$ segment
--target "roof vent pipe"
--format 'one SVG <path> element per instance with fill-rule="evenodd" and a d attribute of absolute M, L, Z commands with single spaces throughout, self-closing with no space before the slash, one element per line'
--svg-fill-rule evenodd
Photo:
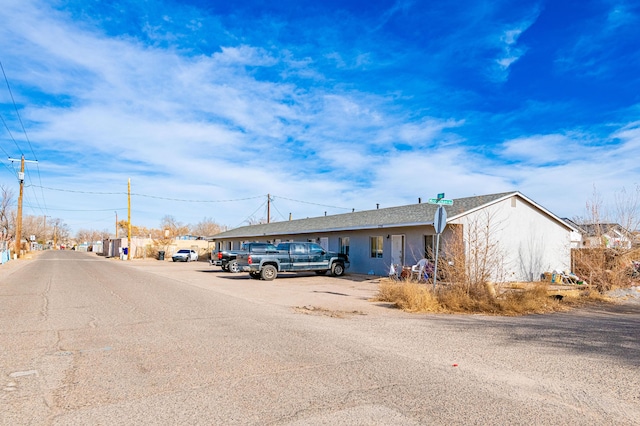
<path fill-rule="evenodd" d="M 289 221 L 292 221 L 292 213 L 290 213 L 289 216 Z"/>
<path fill-rule="evenodd" d="M 418 204 L 421 204 L 421 199 L 419 196 L 418 200 Z"/>
<path fill-rule="evenodd" d="M 324 214 L 325 218 L 327 215 L 327 211 L 325 211 Z"/>
<path fill-rule="evenodd" d="M 376 208 L 379 209 L 379 203 L 376 203 Z"/>

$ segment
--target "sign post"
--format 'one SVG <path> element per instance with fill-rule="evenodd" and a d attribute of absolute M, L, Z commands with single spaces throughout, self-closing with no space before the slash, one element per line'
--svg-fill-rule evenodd
<path fill-rule="evenodd" d="M 433 224 L 436 234 L 435 263 L 434 268 L 433 285 L 434 293 L 436 289 L 438 265 L 440 238 L 441 233 L 444 231 L 447 221 L 447 214 L 444 205 L 452 205 L 454 200 L 445 199 L 444 196 L 446 194 L 442 193 L 435 198 L 427 200 L 431 204 L 437 204 L 438 206 L 435 213 Z"/>

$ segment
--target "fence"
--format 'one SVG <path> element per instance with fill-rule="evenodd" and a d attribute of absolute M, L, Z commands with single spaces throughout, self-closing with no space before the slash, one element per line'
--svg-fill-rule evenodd
<path fill-rule="evenodd" d="M 11 259 L 11 250 L 7 249 L 5 250 L 0 250 L 0 264 L 3 264 L 7 262 Z"/>

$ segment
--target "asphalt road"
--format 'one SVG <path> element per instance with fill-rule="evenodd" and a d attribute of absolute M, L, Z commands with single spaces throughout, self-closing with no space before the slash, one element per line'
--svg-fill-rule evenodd
<path fill-rule="evenodd" d="M 245 274 L 226 274 L 204 262 L 176 263 L 150 260 L 126 262 L 72 251 L 49 251 L 31 260 L 12 261 L 0 268 L 0 425 L 231 425 L 236 424 L 281 425 L 552 424 L 640 424 L 640 303 L 584 309 L 567 313 L 510 318 L 504 317 L 408 314 L 367 300 L 376 292 L 376 282 L 362 277 L 283 276 L 272 282 L 252 280 Z"/>

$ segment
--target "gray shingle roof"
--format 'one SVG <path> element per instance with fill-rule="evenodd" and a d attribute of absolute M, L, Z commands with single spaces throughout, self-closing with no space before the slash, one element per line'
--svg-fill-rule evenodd
<path fill-rule="evenodd" d="M 255 237 L 267 235 L 271 236 L 320 232 L 338 231 L 396 226 L 425 225 L 432 224 L 437 205 L 424 203 L 348 213 L 264 224 L 251 225 L 237 228 L 215 235 L 212 239 Z M 446 206 L 448 218 L 452 219 L 485 205 L 514 194 L 520 195 L 517 191 L 455 199 L 452 206 Z"/>

